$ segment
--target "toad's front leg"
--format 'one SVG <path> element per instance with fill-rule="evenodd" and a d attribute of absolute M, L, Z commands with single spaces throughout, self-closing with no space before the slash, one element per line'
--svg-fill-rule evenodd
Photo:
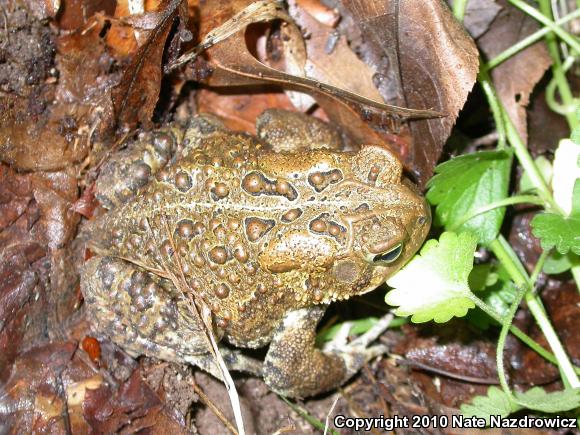
<path fill-rule="evenodd" d="M 370 359 L 386 351 L 382 345 L 366 348 L 369 340 L 356 340 L 352 343 L 339 346 L 334 346 L 332 351 L 326 352 L 315 348 L 316 326 L 326 310 L 326 306 L 317 306 L 292 311 L 287 314 L 275 333 L 264 363 L 263 374 L 265 382 L 275 391 L 283 395 L 293 397 L 306 397 L 331 390 L 341 385 L 349 379 Z M 369 332 L 375 337 L 386 328 L 389 324 L 381 323 L 381 331 L 374 328 Z"/>

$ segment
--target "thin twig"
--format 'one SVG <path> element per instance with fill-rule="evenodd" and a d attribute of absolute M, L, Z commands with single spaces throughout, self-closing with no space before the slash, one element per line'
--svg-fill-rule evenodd
<path fill-rule="evenodd" d="M 175 286 L 181 293 L 185 301 L 190 301 L 187 305 L 192 313 L 196 316 L 198 322 L 202 322 L 204 326 L 204 338 L 206 338 L 208 349 L 214 358 L 221 373 L 223 381 L 229 396 L 239 434 L 244 435 L 245 433 L 239 398 L 235 385 L 226 365 L 221 355 L 213 333 L 210 310 L 201 298 L 187 298 L 184 290 L 189 288 L 186 281 L 181 262 L 173 237 L 172 232 L 170 231 L 166 216 L 162 215 L 161 218 L 164 224 L 178 270 L 180 274 L 180 279 L 177 278 L 171 269 L 167 266 L 167 272 Z M 196 306 L 198 302 L 202 307 Z M 194 295 L 191 291 L 188 293 Z"/>
<path fill-rule="evenodd" d="M 229 420 L 225 417 L 221 411 L 201 389 L 198 385 L 194 383 L 192 387 L 195 392 L 200 398 L 203 403 L 211 409 L 214 414 L 224 425 L 231 433 L 238 435 L 238 433 L 236 429 Z"/>

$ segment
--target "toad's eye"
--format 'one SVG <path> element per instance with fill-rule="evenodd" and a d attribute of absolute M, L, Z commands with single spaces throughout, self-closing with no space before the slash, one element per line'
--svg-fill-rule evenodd
<path fill-rule="evenodd" d="M 401 243 L 392 248 L 391 250 L 381 254 L 376 255 L 373 259 L 374 262 L 378 262 L 380 261 L 389 263 L 393 262 L 398 259 L 401 253 L 403 248 L 403 244 Z"/>

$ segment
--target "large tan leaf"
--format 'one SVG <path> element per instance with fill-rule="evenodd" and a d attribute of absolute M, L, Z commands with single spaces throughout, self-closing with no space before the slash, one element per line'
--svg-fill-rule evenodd
<path fill-rule="evenodd" d="M 473 41 L 454 17 L 446 4 L 439 0 L 335 0 L 336 5 L 343 15 L 343 27 L 348 35 L 359 35 L 350 43 L 375 70 L 375 82 L 386 102 L 415 109 L 433 109 L 446 115 L 440 118 L 411 120 L 408 125 L 412 145 L 405 162 L 423 184 L 430 176 L 458 114 L 475 82 L 478 69 L 478 53 Z"/>

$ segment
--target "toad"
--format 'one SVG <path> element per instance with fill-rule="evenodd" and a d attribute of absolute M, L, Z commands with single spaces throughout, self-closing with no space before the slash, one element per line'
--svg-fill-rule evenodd
<path fill-rule="evenodd" d="M 220 341 L 220 352 L 229 369 L 259 373 L 272 390 L 290 397 L 304 397 L 331 390 L 347 381 L 368 359 L 384 351 L 382 345 L 368 346 L 377 335 L 376 329 L 349 343 L 341 342 L 321 351 L 315 345 L 316 327 L 330 303 L 374 290 L 403 265 L 421 246 L 430 226 L 430 209 L 413 184 L 402 176 L 402 165 L 393 153 L 380 146 L 365 146 L 346 151 L 337 130 L 317 119 L 296 113 L 269 109 L 257 119 L 257 136 L 228 131 L 214 115 L 196 116 L 185 126 L 175 124 L 137 137 L 103 167 L 96 184 L 96 196 L 108 211 L 90 223 L 86 232 L 93 257 L 85 263 L 80 279 L 88 316 L 97 332 L 106 335 L 130 353 L 196 365 L 220 377 L 220 373 L 209 348 L 204 326 L 192 312 L 192 300 L 211 311 L 213 335 Z M 239 349 L 263 347 L 269 345 L 264 361 L 257 361 L 244 355 Z"/>

